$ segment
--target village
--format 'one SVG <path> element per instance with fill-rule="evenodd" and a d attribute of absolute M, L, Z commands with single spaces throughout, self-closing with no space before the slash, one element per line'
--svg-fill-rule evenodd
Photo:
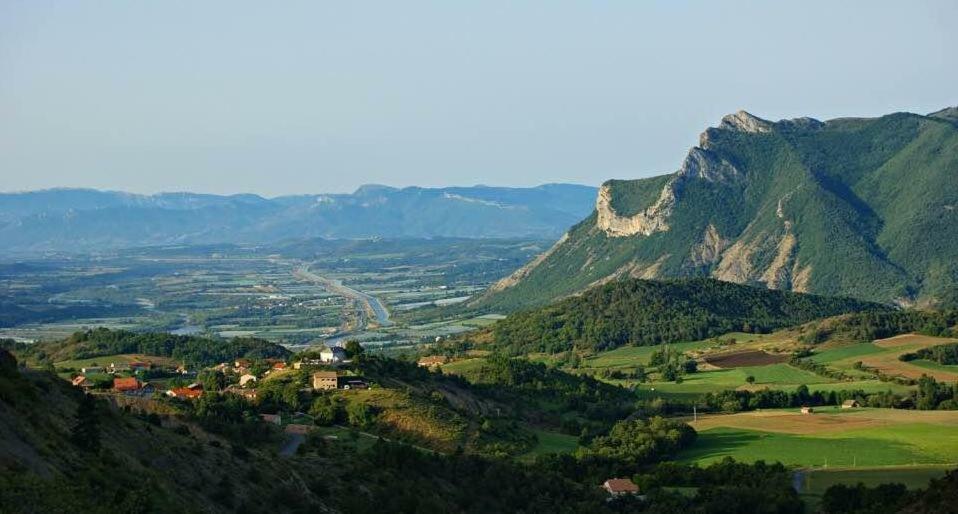
<path fill-rule="evenodd" d="M 133 405 L 146 410 L 163 403 L 194 402 L 209 394 L 219 394 L 243 399 L 258 410 L 260 394 L 257 386 L 295 373 L 307 376 L 307 386 L 300 388 L 299 392 L 306 395 L 317 395 L 331 392 L 368 389 L 372 385 L 363 377 L 355 374 L 348 368 L 352 361 L 345 347 L 323 345 L 322 349 L 303 353 L 289 360 L 271 358 L 261 359 L 241 358 L 197 370 L 188 368 L 182 364 L 174 366 L 158 358 L 155 362 L 149 359 L 84 366 L 70 378 L 73 386 L 106 399 L 117 405 Z M 315 427 L 309 415 L 304 413 L 258 412 L 261 422 L 281 427 L 286 434 L 304 435 Z"/>

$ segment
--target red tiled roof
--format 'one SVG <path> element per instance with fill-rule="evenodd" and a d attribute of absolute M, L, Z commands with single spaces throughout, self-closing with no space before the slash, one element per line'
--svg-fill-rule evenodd
<path fill-rule="evenodd" d="M 278 370 L 286 369 L 286 363 L 284 362 L 278 362 L 273 364 L 272 368 Z"/>
<path fill-rule="evenodd" d="M 176 398 L 180 398 L 193 399 L 198 398 L 202 395 L 203 391 L 198 389 L 193 389 L 182 387 L 178 388 L 171 389 L 171 395 Z"/>
<path fill-rule="evenodd" d="M 74 386 L 79 386 L 88 380 L 87 379 L 86 377 L 82 375 L 78 375 L 73 379 L 72 384 Z"/>
<path fill-rule="evenodd" d="M 120 391 L 132 391 L 140 389 L 140 384 L 139 380 L 134 377 L 129 377 L 127 378 L 114 378 L 113 386 L 115 390 Z"/>
<path fill-rule="evenodd" d="M 637 493 L 639 490 L 638 486 L 628 478 L 610 478 L 603 485 L 609 492 L 616 493 Z"/>

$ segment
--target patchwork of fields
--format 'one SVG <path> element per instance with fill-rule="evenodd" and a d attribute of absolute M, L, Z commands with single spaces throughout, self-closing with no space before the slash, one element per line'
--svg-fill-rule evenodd
<path fill-rule="evenodd" d="M 356 338 L 375 348 L 407 347 L 492 324 L 495 316 L 465 317 L 435 316 L 435 307 L 463 301 L 510 272 L 544 249 L 546 243 L 520 240 L 449 240 L 369 241 L 309 241 L 272 249 L 239 246 L 154 248 L 133 250 L 96 258 L 43 259 L 9 265 L 0 264 L 0 297 L 4 298 L 0 316 L 0 336 L 29 341 L 61 339 L 78 330 L 98 326 L 114 329 L 170 331 L 182 334 L 207 334 L 225 337 L 257 337 L 299 347 L 327 338 Z M 362 323 L 367 314 L 361 301 L 295 273 L 303 265 L 330 281 L 378 298 L 389 311 L 395 324 L 385 327 Z"/>

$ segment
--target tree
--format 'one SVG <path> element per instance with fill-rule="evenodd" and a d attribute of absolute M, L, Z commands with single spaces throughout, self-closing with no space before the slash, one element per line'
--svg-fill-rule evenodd
<path fill-rule="evenodd" d="M 328 395 L 321 395 L 314 400 L 309 412 L 314 417 L 314 421 L 317 425 L 326 426 L 334 424 L 340 417 L 341 406 Z"/>
<path fill-rule="evenodd" d="M 685 373 L 689 374 L 697 372 L 697 362 L 693 359 L 687 359 L 683 364 L 683 369 Z"/>
<path fill-rule="evenodd" d="M 356 402 L 348 405 L 347 409 L 347 417 L 349 424 L 361 428 L 365 428 L 372 424 L 373 418 L 373 413 L 369 406 L 363 403 Z"/>
<path fill-rule="evenodd" d="M 634 374 L 635 379 L 639 382 L 644 383 L 647 379 L 647 375 L 644 367 L 640 365 L 636 367 Z"/>
<path fill-rule="evenodd" d="M 202 384 L 205 391 L 210 392 L 215 392 L 220 391 L 226 387 L 226 377 L 222 372 L 218 371 L 204 370 L 198 375 L 198 381 Z"/>
<path fill-rule="evenodd" d="M 933 410 L 938 406 L 939 394 L 937 381 L 933 377 L 923 374 L 918 381 L 918 386 L 916 402 L 916 407 L 921 410 Z"/>
<path fill-rule="evenodd" d="M 71 434 L 71 439 L 74 444 L 82 449 L 96 454 L 101 449 L 98 405 L 96 400 L 92 395 L 84 394 L 82 399 L 78 405 L 76 415 L 75 422 Z"/>
<path fill-rule="evenodd" d="M 362 345 L 356 340 L 350 340 L 346 342 L 346 343 L 344 348 L 346 352 L 348 358 L 354 358 L 358 357 L 363 354 L 365 351 Z"/>
<path fill-rule="evenodd" d="M 750 375 L 746 377 L 746 382 L 749 384 L 754 384 L 756 380 L 754 376 Z"/>
<path fill-rule="evenodd" d="M 663 380 L 668 381 L 675 381 L 679 375 L 677 370 L 674 365 L 668 364 L 663 367 L 661 374 Z"/>

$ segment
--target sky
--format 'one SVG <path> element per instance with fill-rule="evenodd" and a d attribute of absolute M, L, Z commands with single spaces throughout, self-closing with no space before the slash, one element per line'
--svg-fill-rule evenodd
<path fill-rule="evenodd" d="M 365 183 L 430 186 L 479 184 L 525 186 L 562 181 L 596 185 L 610 178 L 637 178 L 675 171 L 701 131 L 740 108 L 764 118 L 872 116 L 899 111 L 926 113 L 957 103 L 958 2 L 806 1 L 797 2 L 477 1 L 396 2 L 88 1 L 0 0 L 0 192 L 57 187 L 89 187 L 137 192 L 182 191 L 274 195 L 350 191 Z"/>

